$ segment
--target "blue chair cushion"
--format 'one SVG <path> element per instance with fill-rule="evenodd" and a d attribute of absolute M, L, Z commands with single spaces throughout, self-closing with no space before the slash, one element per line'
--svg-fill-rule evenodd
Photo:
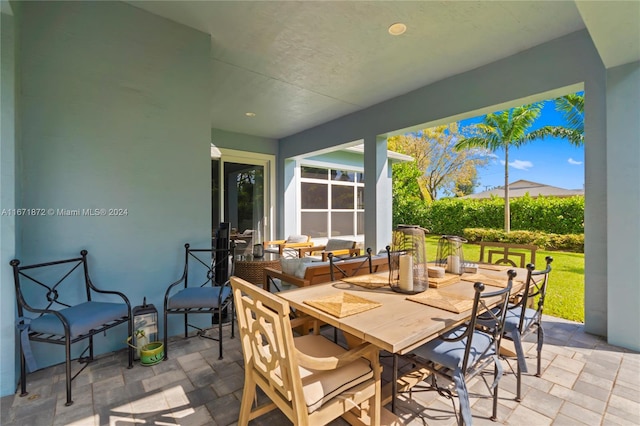
<path fill-rule="evenodd" d="M 194 287 L 181 290 L 173 296 L 169 298 L 167 307 L 170 309 L 200 308 L 212 308 L 214 309 L 219 307 L 219 295 L 222 290 L 222 295 L 221 299 L 223 303 L 231 294 L 231 288 L 228 286 L 208 286 L 206 287 Z"/>
<path fill-rule="evenodd" d="M 519 326 L 520 316 L 522 311 L 522 307 L 516 307 L 518 308 L 511 309 L 507 311 L 505 320 L 504 331 L 506 333 L 510 333 Z M 523 326 L 523 330 L 528 329 L 534 321 L 537 311 L 532 309 L 527 308 L 525 311 L 525 317 Z"/>
<path fill-rule="evenodd" d="M 121 303 L 113 303 L 89 301 L 58 311 L 68 322 L 70 326 L 70 331 L 71 339 L 86 334 L 91 330 L 101 328 L 102 325 L 128 316 L 128 305 Z M 30 330 L 35 332 L 59 335 L 64 335 L 64 327 L 61 321 L 53 314 L 46 314 L 38 318 L 33 319 L 30 324 Z"/>
<path fill-rule="evenodd" d="M 418 348 L 413 352 L 417 355 L 422 358 L 442 365 L 452 370 L 455 370 L 461 367 L 467 342 L 466 337 L 458 341 L 450 342 L 437 338 Z M 471 366 L 482 357 L 495 355 L 492 345 L 492 337 L 483 332 L 479 331 L 475 331 L 473 335 L 472 344 L 469 357 L 468 366 Z M 453 338 L 461 335 L 465 332 L 465 327 L 461 327 L 442 335 L 446 338 Z"/>

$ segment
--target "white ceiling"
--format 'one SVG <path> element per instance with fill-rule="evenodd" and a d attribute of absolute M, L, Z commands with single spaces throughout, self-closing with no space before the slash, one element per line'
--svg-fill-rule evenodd
<path fill-rule="evenodd" d="M 589 31 L 607 67 L 618 65 L 640 59 L 640 2 L 541 1 L 491 1 L 469 2 L 447 1 L 328 1 L 322 2 L 258 1 L 133 1 L 127 3 L 209 34 L 212 39 L 212 73 L 213 94 L 211 112 L 211 127 L 242 133 L 273 138 L 281 138 L 367 107 L 447 77 L 470 70 L 586 27 Z M 386 30 L 393 22 L 403 22 L 409 28 L 403 36 L 391 37 Z M 251 111 L 257 115 L 251 118 L 244 115 Z"/>

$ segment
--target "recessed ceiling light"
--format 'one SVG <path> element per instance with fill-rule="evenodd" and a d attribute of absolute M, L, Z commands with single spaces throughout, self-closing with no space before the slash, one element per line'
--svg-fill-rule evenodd
<path fill-rule="evenodd" d="M 245 116 L 250 117 L 255 117 L 256 115 L 256 113 L 252 112 L 247 112 L 246 111 Z"/>
<path fill-rule="evenodd" d="M 399 22 L 391 25 L 388 29 L 389 34 L 393 35 L 394 36 L 402 35 L 407 30 L 407 26 L 404 24 Z"/>

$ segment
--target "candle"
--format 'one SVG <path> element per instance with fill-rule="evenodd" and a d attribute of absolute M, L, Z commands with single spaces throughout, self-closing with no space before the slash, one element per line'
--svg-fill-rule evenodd
<path fill-rule="evenodd" d="M 413 291 L 413 259 L 412 255 L 407 254 L 399 256 L 399 289 L 407 291 Z"/>
<path fill-rule="evenodd" d="M 456 274 L 460 274 L 460 260 L 459 256 L 455 255 L 449 255 L 447 259 L 447 271 Z"/>

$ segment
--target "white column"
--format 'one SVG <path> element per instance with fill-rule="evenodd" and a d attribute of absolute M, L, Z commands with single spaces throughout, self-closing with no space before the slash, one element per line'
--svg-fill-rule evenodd
<path fill-rule="evenodd" d="M 365 247 L 371 247 L 375 253 L 383 249 L 391 242 L 392 220 L 392 189 L 391 170 L 388 165 L 387 154 L 387 141 L 385 137 L 368 136 L 364 138 L 364 144 L 365 204 Z"/>
<path fill-rule="evenodd" d="M 607 297 L 608 305 L 607 335 L 609 343 L 638 351 L 640 347 L 640 266 L 638 260 L 640 256 L 640 74 L 640 62 L 636 62 L 607 70 L 607 99 L 606 103 L 607 131 L 607 242 L 608 257 L 606 286 L 608 291 Z"/>
<path fill-rule="evenodd" d="M 299 170 L 296 160 L 284 159 L 283 176 L 284 185 L 283 188 L 283 204 L 278 203 L 276 207 L 280 214 L 278 232 L 272 237 L 275 239 L 286 238 L 290 235 L 295 235 L 300 233 L 298 221 L 300 213 L 300 203 L 298 194 L 299 180 Z"/>

